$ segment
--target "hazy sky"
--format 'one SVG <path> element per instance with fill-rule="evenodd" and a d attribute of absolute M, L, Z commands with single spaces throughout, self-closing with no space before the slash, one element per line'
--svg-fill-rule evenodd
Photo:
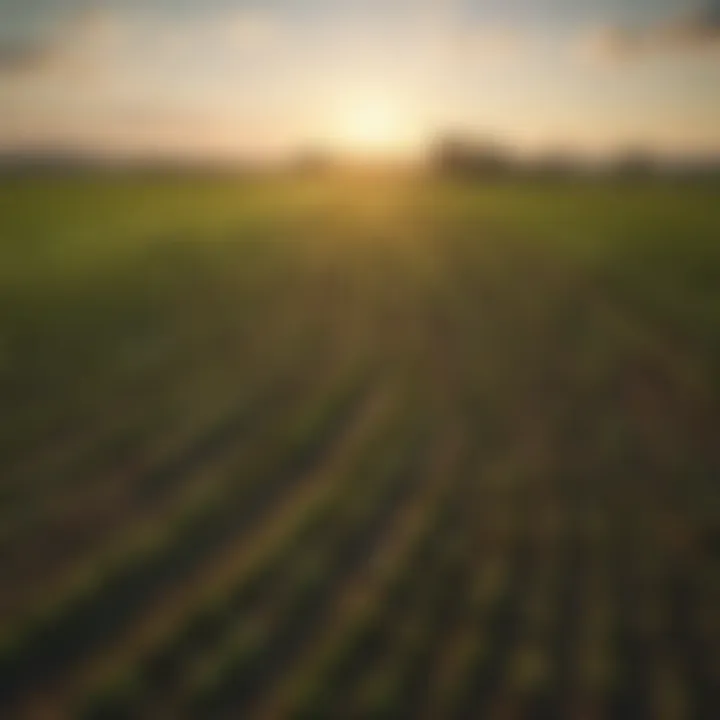
<path fill-rule="evenodd" d="M 458 129 L 499 138 L 526 148 L 571 146 L 593 151 L 645 145 L 669 152 L 720 153 L 720 0 L 106 0 L 0 0 L 0 147 L 78 147 L 120 151 L 274 155 L 308 142 L 410 153 L 438 130 Z"/>

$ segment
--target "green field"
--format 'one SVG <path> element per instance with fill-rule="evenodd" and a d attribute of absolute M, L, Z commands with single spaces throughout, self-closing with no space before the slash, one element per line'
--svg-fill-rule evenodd
<path fill-rule="evenodd" d="M 0 718 L 312 718 L 665 719 L 720 718 L 720 185 L 621 182 L 468 184 L 403 178 L 249 179 L 121 177 L 5 180 L 0 193 Z"/>

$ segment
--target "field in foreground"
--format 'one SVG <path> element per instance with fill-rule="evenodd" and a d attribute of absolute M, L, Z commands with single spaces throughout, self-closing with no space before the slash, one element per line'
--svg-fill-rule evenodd
<path fill-rule="evenodd" d="M 720 194 L 718 187 L 521 185 L 468 186 L 404 181 L 270 182 L 106 179 L 17 181 L 0 186 L 0 710 L 3 718 L 526 718 L 717 718 L 720 713 Z"/>

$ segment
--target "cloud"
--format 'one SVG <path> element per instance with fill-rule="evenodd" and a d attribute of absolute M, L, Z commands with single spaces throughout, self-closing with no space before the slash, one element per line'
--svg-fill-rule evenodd
<path fill-rule="evenodd" d="M 114 15 L 98 10 L 79 13 L 58 24 L 40 36 L 10 39 L 0 43 L 0 74 L 6 78 L 10 76 L 24 81 L 29 79 L 45 77 L 58 71 L 83 72 L 97 63 L 98 56 L 113 45 L 120 37 L 121 27 Z"/>
<path fill-rule="evenodd" d="M 603 61 L 620 62 L 646 57 L 667 54 L 711 52 L 720 52 L 720 0 L 714 0 L 695 11 L 647 25 L 630 27 L 610 26 L 593 29 L 581 37 L 578 46 L 581 55 L 586 58 Z"/>
<path fill-rule="evenodd" d="M 38 72 L 54 66 L 63 56 L 62 50 L 53 43 L 47 42 L 24 40 L 17 40 L 0 43 L 0 74 L 25 74 Z"/>
<path fill-rule="evenodd" d="M 171 18 L 158 13 L 140 11 L 118 13 L 95 7 L 67 17 L 39 36 L 0 41 L 0 77 L 22 84 L 30 82 L 96 75 L 111 71 L 117 75 L 136 76 L 138 67 L 143 66 L 156 74 L 197 65 L 198 56 L 209 68 L 214 63 L 226 67 L 235 60 L 243 62 L 264 57 L 281 49 L 288 40 L 288 29 L 276 15 L 265 11 L 248 10 L 211 14 L 203 18 Z"/>
<path fill-rule="evenodd" d="M 128 21 L 136 36 L 145 38 L 148 42 L 150 52 L 157 51 L 161 54 L 167 50 L 175 54 L 192 53 L 199 49 L 204 51 L 231 50 L 261 50 L 274 43 L 282 29 L 280 21 L 270 13 L 246 10 L 212 14 L 202 18 L 180 18 L 172 19 L 156 14 L 147 14 L 130 17 Z"/>

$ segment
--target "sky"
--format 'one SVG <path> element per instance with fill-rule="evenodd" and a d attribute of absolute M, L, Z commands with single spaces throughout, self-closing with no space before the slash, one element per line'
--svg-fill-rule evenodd
<path fill-rule="evenodd" d="M 279 157 L 303 147 L 325 147 L 341 152 L 415 155 L 437 134 L 451 132 L 491 138 L 527 152 L 573 150 L 600 155 L 637 147 L 671 155 L 720 155 L 720 0 L 104 0 L 0 0 L 0 149 L 77 149 L 112 154 L 146 154 L 233 157 Z"/>

